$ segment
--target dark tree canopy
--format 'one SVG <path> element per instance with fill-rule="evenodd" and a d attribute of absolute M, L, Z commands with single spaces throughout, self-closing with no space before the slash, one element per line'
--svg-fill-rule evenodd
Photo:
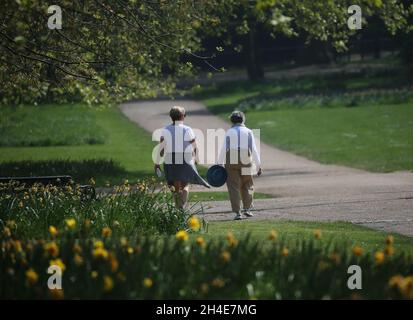
<path fill-rule="evenodd" d="M 2 103 L 24 103 L 46 97 L 51 100 L 62 97 L 69 99 L 80 97 L 90 103 L 105 101 L 112 97 L 118 100 L 152 96 L 160 92 L 169 92 L 173 89 L 174 79 L 189 72 L 191 67 L 186 58 L 199 50 L 199 39 L 196 35 L 197 26 L 206 19 L 210 8 L 210 3 L 185 0 L 177 1 L 109 0 L 74 0 L 53 1 L 62 8 L 62 29 L 48 29 L 48 18 L 53 15 L 47 12 L 49 4 L 45 1 L 19 0 L 6 0 L 2 2 L 0 36 L 1 41 L 0 96 Z"/>
<path fill-rule="evenodd" d="M 218 36 L 223 42 L 226 48 L 230 48 L 244 53 L 247 70 L 250 79 L 259 79 L 263 77 L 263 72 L 260 59 L 260 49 L 257 40 L 258 33 L 267 32 L 274 38 L 281 34 L 288 37 L 304 35 L 308 41 L 316 40 L 330 44 L 339 52 L 347 50 L 347 44 L 350 38 L 357 34 L 357 30 L 350 30 L 347 23 L 350 16 L 347 9 L 355 3 L 362 9 L 362 28 L 369 28 L 368 19 L 373 17 L 382 21 L 389 33 L 394 35 L 399 31 L 412 31 L 408 18 L 413 12 L 413 5 L 409 5 L 409 1 L 399 0 L 267 0 L 250 1 L 246 0 L 228 0 L 219 7 L 222 11 L 219 15 L 220 19 L 215 28 L 200 28 L 207 35 Z"/>
<path fill-rule="evenodd" d="M 50 4 L 40 0 L 2 0 L 0 15 L 0 104 L 17 104 L 44 101 L 81 100 L 92 104 L 96 103 L 154 96 L 160 93 L 173 92 L 175 80 L 192 72 L 191 60 L 196 59 L 211 65 L 210 53 L 200 56 L 202 38 L 214 35 L 222 38 L 223 46 L 233 46 L 246 53 L 249 73 L 257 78 L 262 77 L 255 37 L 258 30 L 265 30 L 275 36 L 280 33 L 291 36 L 304 33 L 311 39 L 316 39 L 332 43 L 337 50 L 345 50 L 347 41 L 355 32 L 348 29 L 347 24 L 348 15 L 347 8 L 355 1 L 345 0 L 187 0 L 168 1 L 164 0 L 62 0 L 52 3 L 62 8 L 62 29 L 48 29 L 48 19 L 52 14 L 47 11 Z M 378 16 L 392 33 L 407 28 L 408 7 L 398 0 L 361 0 L 357 2 L 363 8 L 363 17 Z M 238 44 L 235 35 L 242 40 Z"/>

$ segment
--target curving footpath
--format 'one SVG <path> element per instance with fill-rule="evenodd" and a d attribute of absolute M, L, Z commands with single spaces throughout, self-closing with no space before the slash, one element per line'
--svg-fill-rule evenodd
<path fill-rule="evenodd" d="M 387 232 L 396 232 L 413 237 L 413 172 L 373 173 L 341 166 L 321 164 L 265 144 L 261 142 L 260 152 L 263 165 L 263 175 L 255 179 L 256 191 L 272 194 L 276 198 L 269 199 L 255 200 L 254 205 L 256 212 L 254 219 L 277 219 L 327 221 L 347 221 Z M 172 105 L 183 105 L 187 111 L 188 116 L 185 121 L 189 125 L 204 132 L 208 129 L 228 128 L 230 124 L 209 112 L 203 104 L 190 100 L 152 100 L 121 104 L 120 109 L 129 119 L 150 132 L 162 127 L 169 123 L 169 110 Z M 233 218 L 228 201 L 212 201 L 204 204 L 205 218 L 209 220 L 229 220 Z M 215 190 L 227 190 L 223 187 Z"/>

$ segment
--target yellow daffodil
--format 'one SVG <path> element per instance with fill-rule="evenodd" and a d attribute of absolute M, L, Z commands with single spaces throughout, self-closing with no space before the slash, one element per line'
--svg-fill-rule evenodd
<path fill-rule="evenodd" d="M 389 287 L 398 287 L 401 283 L 403 281 L 404 277 L 400 275 L 397 275 L 393 276 L 389 279 L 388 284 Z"/>
<path fill-rule="evenodd" d="M 200 228 L 200 222 L 198 218 L 194 216 L 192 216 L 188 221 L 188 226 L 194 231 L 198 231 Z"/>
<path fill-rule="evenodd" d="M 100 248 L 104 248 L 104 244 L 103 241 L 99 240 L 95 240 L 97 241 L 94 241 L 94 247 L 95 249 Z"/>
<path fill-rule="evenodd" d="M 236 247 L 238 245 L 238 241 L 235 236 L 234 236 L 232 232 L 229 232 L 226 237 L 226 239 L 228 243 L 231 247 Z"/>
<path fill-rule="evenodd" d="M 49 232 L 52 237 L 56 237 L 58 233 L 58 231 L 56 227 L 52 225 L 50 226 L 49 227 Z"/>
<path fill-rule="evenodd" d="M 334 252 L 330 255 L 330 259 L 334 264 L 339 265 L 341 262 L 341 257 L 339 253 L 335 252 Z"/>
<path fill-rule="evenodd" d="M 396 275 L 390 278 L 388 283 L 389 287 L 397 287 L 397 288 L 403 297 L 403 298 L 408 299 L 413 299 L 413 276 L 410 276 L 404 277 L 400 275 Z"/>
<path fill-rule="evenodd" d="M 221 252 L 220 257 L 220 261 L 224 263 L 228 263 L 230 261 L 231 257 L 231 256 L 230 252 L 226 251 L 222 251 L 224 252 Z"/>
<path fill-rule="evenodd" d="M 273 229 L 273 230 L 270 231 L 268 238 L 268 240 L 273 241 L 275 241 L 277 239 L 278 235 L 277 231 Z"/>
<path fill-rule="evenodd" d="M 356 246 L 354 247 L 353 247 L 352 251 L 354 256 L 359 257 L 363 254 L 363 249 L 361 247 L 357 246 Z"/>
<path fill-rule="evenodd" d="M 113 287 L 114 287 L 114 283 L 113 279 L 109 276 L 105 275 L 103 278 L 103 289 L 105 292 L 109 292 L 112 291 Z"/>
<path fill-rule="evenodd" d="M 134 253 L 134 249 L 132 247 L 128 247 L 127 249 L 127 253 L 130 255 L 132 255 Z"/>
<path fill-rule="evenodd" d="M 151 278 L 145 277 L 147 278 L 144 278 L 143 282 L 143 286 L 146 288 L 151 288 L 153 285 L 153 280 Z"/>
<path fill-rule="evenodd" d="M 281 252 L 281 253 L 283 257 L 287 257 L 289 254 L 289 249 L 286 247 L 284 247 Z"/>
<path fill-rule="evenodd" d="M 109 255 L 109 263 L 111 271 L 111 272 L 116 273 L 119 267 L 119 263 L 117 259 L 116 258 L 115 254 L 112 251 Z"/>
<path fill-rule="evenodd" d="M 122 247 L 124 247 L 128 246 L 128 239 L 125 237 L 121 237 L 120 239 L 120 243 Z"/>
<path fill-rule="evenodd" d="M 209 291 L 209 285 L 206 283 L 202 283 L 200 287 L 200 290 L 202 294 L 207 294 Z"/>
<path fill-rule="evenodd" d="M 90 228 L 92 223 L 90 219 L 85 219 L 84 223 L 84 227 L 87 229 L 89 229 Z"/>
<path fill-rule="evenodd" d="M 217 288 L 221 288 L 225 286 L 225 281 L 223 279 L 219 278 L 216 278 L 212 280 L 211 284 L 212 286 Z"/>
<path fill-rule="evenodd" d="M 79 254 L 81 254 L 83 250 L 82 251 L 82 247 L 78 244 L 76 244 L 78 243 L 74 244 L 72 249 L 74 253 Z"/>
<path fill-rule="evenodd" d="M 83 259 L 79 254 L 75 254 L 73 259 L 76 266 L 80 266 L 83 265 L 84 260 Z"/>
<path fill-rule="evenodd" d="M 376 265 L 380 265 L 384 262 L 385 256 L 384 252 L 380 251 L 377 251 L 374 256 L 375 261 Z"/>
<path fill-rule="evenodd" d="M 62 273 L 65 271 L 66 267 L 62 260 L 60 259 L 55 259 L 50 261 L 50 266 L 57 266 L 61 269 Z"/>
<path fill-rule="evenodd" d="M 112 230 L 108 227 L 104 227 L 102 230 L 102 236 L 105 237 L 110 237 L 112 233 Z"/>
<path fill-rule="evenodd" d="M 196 240 L 196 244 L 200 247 L 204 247 L 205 245 L 205 241 L 203 237 L 197 237 Z"/>
<path fill-rule="evenodd" d="M 61 289 L 50 289 L 49 292 L 51 298 L 55 300 L 62 300 L 64 297 L 64 291 Z"/>
<path fill-rule="evenodd" d="M 11 229 L 13 229 L 17 227 L 17 225 L 15 221 L 13 220 L 7 220 L 6 222 L 6 226 Z"/>
<path fill-rule="evenodd" d="M 97 247 L 97 248 L 93 250 L 93 257 L 97 259 L 101 259 L 105 260 L 108 259 L 109 254 L 107 250 L 102 247 Z"/>
<path fill-rule="evenodd" d="M 176 239 L 180 241 L 187 241 L 189 237 L 188 233 L 186 231 L 182 230 L 181 230 L 176 233 Z"/>
<path fill-rule="evenodd" d="M 57 257 L 59 254 L 59 248 L 56 243 L 57 242 L 51 241 L 53 242 L 46 243 L 44 246 L 44 250 L 52 257 Z"/>
<path fill-rule="evenodd" d="M 16 252 L 22 252 L 23 250 L 21 242 L 19 240 L 16 240 L 12 241 L 12 244 Z"/>
<path fill-rule="evenodd" d="M 96 279 L 98 276 L 98 272 L 96 271 L 92 271 L 91 273 L 91 277 L 92 279 Z"/>
<path fill-rule="evenodd" d="M 386 239 L 386 244 L 389 245 L 393 245 L 394 243 L 394 236 L 390 235 L 388 235 Z"/>
<path fill-rule="evenodd" d="M 314 231 L 314 235 L 315 239 L 319 240 L 320 238 L 321 240 L 321 231 L 322 230 L 318 229 Z"/>
<path fill-rule="evenodd" d="M 33 285 L 37 282 L 39 277 L 37 273 L 32 269 L 30 269 L 26 271 L 25 276 L 26 274 L 26 279 L 28 283 L 28 284 Z"/>
<path fill-rule="evenodd" d="M 68 219 L 65 220 L 67 221 L 65 221 L 68 228 L 73 230 L 74 228 L 75 230 L 76 224 L 76 220 L 72 218 Z"/>
<path fill-rule="evenodd" d="M 413 299 L 413 276 L 407 276 L 406 278 L 405 276 L 399 286 L 399 288 L 404 298 L 409 300 Z"/>
<path fill-rule="evenodd" d="M 3 235 L 6 237 L 10 237 L 11 235 L 11 231 L 9 227 L 4 227 L 3 231 Z"/>

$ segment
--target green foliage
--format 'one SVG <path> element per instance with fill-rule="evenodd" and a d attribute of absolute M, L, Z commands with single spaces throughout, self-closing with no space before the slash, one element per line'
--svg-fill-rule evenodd
<path fill-rule="evenodd" d="M 399 242 L 405 238 L 388 236 L 384 242 L 383 234 L 344 224 L 327 227 L 320 223 L 311 225 L 323 229 L 312 230 L 313 241 L 301 230 L 310 227 L 311 222 L 262 222 L 214 223 L 207 230 L 202 222 L 200 232 L 196 232 L 198 219 L 190 212 L 175 208 L 166 189 L 156 192 L 151 183 L 143 182 L 136 186 L 125 184 L 119 187 L 114 194 L 103 194 L 93 201 L 82 201 L 76 185 L 64 187 L 40 186 L 24 189 L 18 186 L 2 185 L 0 195 L 0 270 L 2 284 L 0 291 L 0 298 L 54 298 L 123 298 L 170 299 L 174 298 L 239 299 L 269 299 L 330 298 L 335 299 L 364 298 L 377 299 L 412 298 L 413 257 L 400 250 Z M 381 243 L 373 250 L 367 247 L 368 241 L 360 243 L 362 247 L 355 249 L 338 236 L 344 232 L 376 233 Z M 356 295 L 347 288 L 348 265 L 358 264 L 363 270 L 363 290 Z M 63 291 L 49 290 L 46 285 L 49 275 L 46 271 L 50 265 L 59 265 L 63 272 Z M 266 237 L 247 234 L 251 228 L 258 233 L 266 228 Z M 274 224 L 279 226 L 280 235 L 276 230 L 269 230 Z"/>
<path fill-rule="evenodd" d="M 294 248 L 285 247 L 284 239 L 269 241 L 269 247 L 252 241 L 247 237 L 238 239 L 229 233 L 226 241 L 188 241 L 168 238 L 138 237 L 128 239 L 111 236 L 98 241 L 92 241 L 82 238 L 78 239 L 68 230 L 54 242 L 25 240 L 17 242 L 20 238 L 7 231 L 0 236 L 3 249 L 0 255 L 0 271 L 2 275 L 1 298 L 72 298 L 182 299 L 320 299 L 412 299 L 413 268 L 412 257 L 397 253 L 393 255 L 361 253 L 361 257 L 347 252 L 346 248 L 333 246 L 322 240 L 298 241 Z M 45 272 L 49 265 L 58 263 L 63 267 L 63 291 L 51 291 L 45 285 L 49 275 Z M 348 267 L 355 264 L 362 268 L 362 289 L 356 292 L 347 288 Z"/>
<path fill-rule="evenodd" d="M 3 22 L 0 32 L 0 105 L 15 105 L 37 102 L 54 102 L 81 101 L 91 104 L 122 101 L 172 93 L 177 79 L 190 73 L 193 68 L 191 60 L 200 60 L 210 64 L 207 57 L 195 53 L 202 52 L 201 41 L 205 36 L 219 36 L 223 43 L 212 56 L 229 47 L 239 51 L 248 46 L 251 51 L 255 44 L 247 35 L 251 35 L 261 28 L 266 28 L 274 36 L 281 33 L 290 36 L 303 35 L 308 38 L 333 43 L 337 50 L 345 50 L 347 41 L 354 32 L 347 29 L 347 7 L 353 3 L 347 0 L 333 1 L 315 0 L 242 1 L 234 0 L 192 1 L 188 0 L 174 1 L 79 1 L 62 0 L 55 2 L 62 8 L 62 29 L 49 30 L 47 26 L 48 18 L 52 15 L 47 13 L 48 4 L 37 1 L 22 1 L 6 0 L 3 4 L 0 18 Z M 392 34 L 407 27 L 408 10 L 399 0 L 379 1 L 364 0 L 357 3 L 362 7 L 364 17 L 378 16 Z"/>
<path fill-rule="evenodd" d="M 202 19 L 215 3 L 186 1 L 124 1 L 71 1 L 63 0 L 54 2 L 62 8 L 62 29 L 49 30 L 48 25 L 48 3 L 37 1 L 20 1 L 8 0 L 3 2 L 0 17 L 3 22 L 0 33 L 0 103 L 7 105 L 28 103 L 42 101 L 66 101 L 81 100 L 89 104 L 111 101 L 120 101 L 153 96 L 159 93 L 170 93 L 174 86 L 174 79 L 190 71 L 190 67 L 186 62 L 200 46 L 192 24 Z"/>
<path fill-rule="evenodd" d="M 27 106 L 14 108 L 10 107 L 0 108 L 0 146 L 18 147 L 19 146 L 54 146 L 77 145 L 88 144 L 92 145 L 97 144 L 103 144 L 107 136 L 105 129 L 96 124 L 95 112 L 89 108 L 83 106 L 75 105 L 62 106 L 58 108 L 52 105 L 31 107 Z"/>
<path fill-rule="evenodd" d="M 275 38 L 279 33 L 288 36 L 304 35 L 309 42 L 314 39 L 332 43 L 338 52 L 347 49 L 347 43 L 350 37 L 355 35 L 355 31 L 349 30 L 347 23 L 349 16 L 347 10 L 349 6 L 355 4 L 351 1 L 345 0 L 336 1 L 292 0 L 269 0 L 245 1 L 229 0 L 216 9 L 221 20 L 212 28 L 201 29 L 208 35 L 217 35 L 222 38 L 226 46 L 238 51 L 245 47 L 245 38 L 238 43 L 237 36 L 253 33 L 261 27 L 265 28 Z M 390 33 L 394 35 L 398 31 L 408 29 L 408 18 L 411 13 L 406 4 L 399 0 L 381 1 L 363 0 L 356 3 L 362 8 L 363 26 L 368 27 L 368 18 L 375 16 L 381 19 Z"/>
<path fill-rule="evenodd" d="M 25 238 L 40 237 L 45 237 L 49 234 L 48 227 L 52 225 L 63 230 L 66 219 L 74 219 L 78 226 L 76 236 L 82 237 L 85 231 L 91 237 L 100 235 L 102 228 L 109 227 L 113 229 L 115 234 L 127 236 L 142 234 L 173 234 L 178 230 L 184 227 L 187 219 L 192 213 L 176 208 L 173 203 L 171 195 L 167 187 L 160 190 L 155 191 L 155 183 L 148 181 L 144 181 L 136 185 L 125 184 L 116 188 L 113 194 L 99 194 L 96 200 L 83 200 L 79 186 L 75 184 L 59 187 L 50 186 L 44 187 L 39 185 L 28 188 L 23 186 L 6 184 L 1 185 L 0 194 L 0 220 L 3 224 L 10 220 L 15 221 L 17 225 L 15 233 Z"/>

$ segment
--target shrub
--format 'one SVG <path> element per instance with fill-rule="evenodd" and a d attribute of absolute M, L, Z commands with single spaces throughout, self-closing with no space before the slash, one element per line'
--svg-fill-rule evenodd
<path fill-rule="evenodd" d="M 120 298 L 171 299 L 184 298 L 229 299 L 350 299 L 370 298 L 377 299 L 402 298 L 413 299 L 413 258 L 383 250 L 372 255 L 363 253 L 360 248 L 349 254 L 345 248 L 332 247 L 321 239 L 309 241 L 298 241 L 295 247 L 287 248 L 282 238 L 278 241 L 270 237 L 269 246 L 251 241 L 249 237 L 237 239 L 229 233 L 226 240 L 205 240 L 199 234 L 195 241 L 182 230 L 174 237 L 155 237 L 151 236 L 127 238 L 111 234 L 95 239 L 77 238 L 77 229 L 67 226 L 62 228 L 60 235 L 41 240 L 20 240 L 8 226 L 4 228 L 0 237 L 0 244 L 3 249 L 0 253 L 0 271 L 1 275 L 0 298 Z M 49 265 L 58 265 L 63 271 L 62 290 L 49 290 L 46 284 L 49 276 L 46 272 Z M 350 290 L 347 285 L 349 265 L 358 264 L 362 270 L 362 290 Z"/>
<path fill-rule="evenodd" d="M 176 208 L 166 187 L 156 191 L 154 182 L 144 181 L 134 186 L 126 184 L 116 187 L 114 193 L 105 193 L 99 194 L 96 200 L 83 201 L 80 187 L 74 184 L 60 187 L 52 186 L 35 186 L 28 188 L 17 185 L 10 186 L 9 184 L 0 186 L 0 223 L 11 220 L 16 222 L 16 234 L 23 237 L 45 237 L 49 232 L 49 226 L 52 225 L 58 229 L 63 228 L 68 218 L 79 226 L 76 230 L 78 237 L 83 237 L 86 232 L 88 236 L 99 236 L 103 227 L 113 228 L 113 233 L 128 236 L 142 234 L 172 234 L 184 226 L 187 219 L 192 213 Z"/>

